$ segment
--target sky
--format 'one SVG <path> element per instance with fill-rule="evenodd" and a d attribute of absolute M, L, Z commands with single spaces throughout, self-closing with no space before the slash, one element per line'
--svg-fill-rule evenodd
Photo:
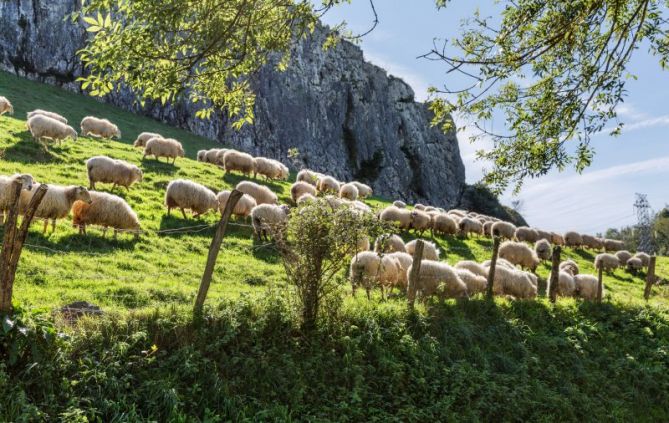
<path fill-rule="evenodd" d="M 633 207 L 636 192 L 646 194 L 653 210 L 659 210 L 669 202 L 669 72 L 661 70 L 657 60 L 643 47 L 636 51 L 629 69 L 639 79 L 627 81 L 628 95 L 617 110 L 619 117 L 625 124 L 622 135 L 613 138 L 605 131 L 594 136 L 591 144 L 596 152 L 592 166 L 580 174 L 570 170 L 552 172 L 540 178 L 527 180 L 519 194 L 506 193 L 501 197 L 502 203 L 509 204 L 514 200 L 522 201 L 521 212 L 530 225 L 547 230 L 560 231 L 575 230 L 586 233 L 604 232 L 607 228 L 634 224 L 636 220 Z M 426 100 L 429 86 L 441 87 L 454 76 L 445 74 L 445 65 L 417 57 L 431 50 L 434 40 L 451 39 L 458 35 L 460 22 L 471 15 L 478 6 L 483 15 L 493 15 L 499 6 L 492 1 L 453 0 L 445 10 L 436 11 L 433 0 L 375 0 L 374 4 L 379 18 L 378 26 L 359 42 L 367 60 L 386 69 L 388 73 L 401 78 L 413 87 L 418 101 Z M 373 13 L 367 0 L 353 0 L 351 4 L 340 6 L 328 12 L 322 19 L 326 24 L 334 25 L 344 21 L 353 33 L 363 33 L 372 26 Z M 466 169 L 467 183 L 474 183 L 480 180 L 486 164 L 476 160 L 475 151 L 488 145 L 484 139 L 478 144 L 470 144 L 466 131 L 458 133 L 459 146 Z M 494 129 L 505 122 L 491 122 Z"/>

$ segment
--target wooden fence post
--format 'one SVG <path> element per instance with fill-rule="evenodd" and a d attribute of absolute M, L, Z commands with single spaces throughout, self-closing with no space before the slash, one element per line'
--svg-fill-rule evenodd
<path fill-rule="evenodd" d="M 198 292 L 195 303 L 194 312 L 198 313 L 202 310 L 208 291 L 211 282 L 215 264 L 225 232 L 227 225 L 235 206 L 244 193 L 234 189 L 228 198 L 225 208 L 223 212 L 209 250 L 207 261 Z"/>
<path fill-rule="evenodd" d="M 487 292 L 486 296 L 488 300 L 493 298 L 493 287 L 495 272 L 496 265 L 500 244 L 500 238 L 493 235 L 493 252 L 489 269 L 487 284 Z"/>
<path fill-rule="evenodd" d="M 598 270 L 598 279 L 597 292 L 596 301 L 601 304 L 603 292 L 603 266 L 600 266 Z"/>
<path fill-rule="evenodd" d="M 552 254 L 552 265 L 548 296 L 551 303 L 555 303 L 557 298 L 558 285 L 559 281 L 559 268 L 561 252 L 561 246 L 554 246 Z"/>
<path fill-rule="evenodd" d="M 2 251 L 0 258 L 0 305 L 0 313 L 5 314 L 11 313 L 12 309 L 12 303 L 13 287 L 16 271 L 22 250 L 29 228 L 30 224 L 39 205 L 47 191 L 48 187 L 42 184 L 38 187 L 26 209 L 21 226 L 17 231 L 16 225 L 19 211 L 19 199 L 22 188 L 22 184 L 18 182 L 14 182 L 12 187 L 13 189 L 13 199 L 8 218 L 5 224 Z"/>
<path fill-rule="evenodd" d="M 413 257 L 412 268 L 411 272 L 409 276 L 407 293 L 408 305 L 410 309 L 413 309 L 415 301 L 417 285 L 420 272 L 421 265 L 423 254 L 424 247 L 424 243 L 422 240 L 418 239 L 416 243 L 415 249 Z"/>
<path fill-rule="evenodd" d="M 655 282 L 655 276 L 656 256 L 654 255 L 650 257 L 647 275 L 646 279 L 646 283 L 644 291 L 644 298 L 646 301 L 649 300 L 650 294 L 651 294 L 652 286 Z"/>

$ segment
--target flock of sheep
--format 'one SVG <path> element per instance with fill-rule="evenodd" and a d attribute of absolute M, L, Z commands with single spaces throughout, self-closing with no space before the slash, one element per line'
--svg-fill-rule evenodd
<path fill-rule="evenodd" d="M 538 282 L 535 272 L 540 261 L 550 259 L 553 245 L 606 251 L 596 256 L 594 267 L 609 271 L 621 266 L 636 271 L 648 266 L 649 256 L 643 253 L 633 255 L 623 249 L 622 242 L 571 232 L 561 234 L 528 227 L 516 227 L 512 223 L 474 212 L 456 209 L 447 211 L 441 208 L 416 204 L 410 209 L 403 201 L 397 201 L 377 213 L 378 218 L 395 226 L 400 230 L 412 230 L 421 237 L 428 230 L 434 235 L 499 237 L 505 240 L 500 247 L 493 285 L 494 294 L 527 299 L 536 297 Z M 97 183 L 107 183 L 128 188 L 134 183 L 142 181 L 143 171 L 135 165 L 105 156 L 95 156 L 86 161 L 89 187 L 51 185 L 35 216 L 45 220 L 44 232 L 51 219 L 54 231 L 56 219 L 65 218 L 72 210 L 73 222 L 83 234 L 88 224 L 114 229 L 114 235 L 121 231 L 140 234 L 140 223 L 135 212 L 122 198 L 108 193 L 94 191 Z M 387 234 L 374 241 L 373 251 L 369 239 L 362 239 L 350 265 L 350 275 L 353 291 L 360 285 L 369 293 L 375 287 L 379 286 L 383 295 L 394 288 L 406 290 L 411 271 L 416 240 L 406 243 L 396 234 Z M 424 239 L 424 259 L 421 263 L 416 290 L 421 297 L 458 298 L 486 291 L 490 262 L 461 261 L 452 266 L 439 260 L 439 251 L 435 244 Z M 328 175 L 305 169 L 299 172 L 290 192 L 293 207 L 311 201 L 321 194 L 332 208 L 347 206 L 366 213 L 374 212 L 361 200 L 373 194 L 369 186 L 356 181 L 343 183 Z M 283 226 L 290 218 L 290 205 L 279 205 L 277 195 L 264 185 L 247 180 L 238 183 L 236 189 L 243 193 L 232 213 L 243 218 L 250 217 L 256 238 L 269 238 L 270 228 Z M 263 157 L 257 157 L 232 149 L 212 149 L 198 151 L 196 160 L 221 167 L 226 172 L 238 172 L 254 178 L 261 175 L 268 179 L 287 180 L 289 175 L 288 168 L 279 161 Z M 173 208 L 180 209 L 185 219 L 187 209 L 196 217 L 211 210 L 223 212 L 231 191 L 217 193 L 194 181 L 178 179 L 168 183 L 165 195 L 168 216 Z M 568 260 L 561 263 L 558 279 L 558 295 L 594 299 L 597 294 L 597 278 L 592 275 L 583 275 L 575 262 Z M 64 117 L 52 112 L 37 110 L 28 113 L 27 127 L 36 140 L 76 138 L 77 134 Z M 144 156 L 165 157 L 169 160 L 184 156 L 184 150 L 180 142 L 155 133 L 144 132 L 139 135 L 133 145 L 144 149 Z M 36 183 L 30 175 L 0 176 L 0 211 L 4 214 L 10 208 L 12 182 L 19 181 L 22 185 L 19 212 L 23 213 L 34 192 Z M 88 116 L 81 121 L 81 134 L 104 138 L 121 137 L 118 127 L 108 120 Z M 0 96 L 0 114 L 14 110 L 6 98 Z"/>

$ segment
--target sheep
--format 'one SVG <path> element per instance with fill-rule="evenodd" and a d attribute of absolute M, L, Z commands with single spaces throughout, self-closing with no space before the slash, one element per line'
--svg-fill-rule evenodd
<path fill-rule="evenodd" d="M 455 215 L 459 217 L 460 218 L 467 216 L 467 212 L 462 210 L 456 209 L 452 209 L 448 211 L 448 214 Z"/>
<path fill-rule="evenodd" d="M 341 185 L 339 189 L 339 197 L 347 199 L 351 201 L 356 201 L 359 195 L 358 189 L 354 184 L 350 183 L 346 183 Z"/>
<path fill-rule="evenodd" d="M 332 195 L 326 195 L 324 198 L 328 204 L 332 209 L 336 209 L 346 204 L 348 204 L 348 201 L 344 199 L 341 199 Z"/>
<path fill-rule="evenodd" d="M 335 178 L 326 175 L 322 175 L 317 179 L 316 186 L 317 190 L 321 193 L 325 193 L 329 192 L 338 193 L 340 188 L 340 184 Z"/>
<path fill-rule="evenodd" d="M 638 258 L 641 260 L 643 268 L 644 267 L 648 267 L 650 263 L 650 257 L 647 253 L 643 252 L 637 252 L 634 257 Z"/>
<path fill-rule="evenodd" d="M 124 187 L 129 191 L 129 186 L 136 182 L 141 182 L 143 179 L 143 172 L 139 167 L 121 160 L 112 159 L 106 156 L 95 156 L 85 161 L 87 169 L 89 184 L 89 189 L 94 189 L 97 182 L 113 184 L 112 189 L 119 185 Z"/>
<path fill-rule="evenodd" d="M 15 174 L 11 176 L 0 176 L 0 222 L 4 222 L 4 219 L 13 205 L 13 198 L 14 194 L 13 185 L 15 181 L 20 183 L 23 191 L 24 190 L 30 191 L 35 182 L 33 177 L 29 174 Z"/>
<path fill-rule="evenodd" d="M 594 261 L 594 265 L 596 269 L 601 269 L 605 271 L 609 272 L 619 267 L 620 263 L 619 259 L 615 255 L 606 253 L 603 253 L 596 256 Z"/>
<path fill-rule="evenodd" d="M 222 157 L 228 149 L 221 149 L 216 148 L 210 149 L 205 151 L 203 162 L 221 166 L 223 165 Z"/>
<path fill-rule="evenodd" d="M 368 299 L 371 297 L 371 290 L 377 278 L 381 264 L 381 256 L 373 252 L 365 251 L 356 254 L 353 258 L 350 265 L 350 278 L 352 289 L 352 295 L 355 296 L 356 288 L 361 285 L 366 290 Z"/>
<path fill-rule="evenodd" d="M 302 181 L 298 181 L 291 185 L 290 193 L 291 191 L 291 198 L 294 203 L 298 204 L 299 199 L 305 194 L 309 194 L 314 197 L 318 194 L 314 186 L 306 182 Z"/>
<path fill-rule="evenodd" d="M 417 233 L 422 234 L 424 231 L 432 228 L 432 217 L 427 213 L 423 211 L 419 210 L 414 210 L 412 213 L 412 219 L 411 226 Z"/>
<path fill-rule="evenodd" d="M 539 259 L 534 250 L 530 249 L 526 244 L 520 242 L 506 241 L 499 247 L 499 257 L 503 258 L 514 264 L 530 270 L 534 272 L 539 263 Z"/>
<path fill-rule="evenodd" d="M 565 271 L 569 273 L 573 276 L 578 275 L 580 271 L 579 267 L 577 263 L 570 259 L 564 261 L 559 264 L 559 270 L 561 271 Z"/>
<path fill-rule="evenodd" d="M 434 216 L 432 224 L 433 233 L 448 235 L 453 235 L 457 234 L 458 230 L 458 225 L 452 217 L 446 214 L 441 213 Z"/>
<path fill-rule="evenodd" d="M 91 202 L 79 201 L 74 202 L 72 208 L 72 224 L 79 227 L 79 234 L 86 235 L 86 225 L 97 225 L 103 227 L 103 238 L 109 226 L 114 229 L 113 235 L 115 239 L 119 231 L 133 232 L 136 240 L 139 236 L 140 228 L 140 223 L 136 214 L 124 199 L 115 195 L 102 192 L 89 191 Z"/>
<path fill-rule="evenodd" d="M 542 238 L 536 242 L 534 247 L 537 257 L 541 260 L 548 260 L 551 258 L 552 250 L 550 243 L 544 238 Z"/>
<path fill-rule="evenodd" d="M 351 202 L 353 208 L 361 211 L 366 213 L 370 213 L 372 212 L 372 208 L 366 204 L 358 200 Z"/>
<path fill-rule="evenodd" d="M 236 189 L 244 193 L 249 195 L 255 199 L 258 204 L 277 204 L 278 198 L 276 194 L 272 192 L 269 188 L 263 185 L 260 185 L 250 181 L 242 181 L 237 184 Z"/>
<path fill-rule="evenodd" d="M 98 137 L 105 139 L 111 139 L 114 137 L 121 139 L 121 133 L 118 127 L 107 119 L 101 119 L 91 116 L 87 116 L 82 119 L 80 126 L 82 136 L 89 136 L 87 135 Z"/>
<path fill-rule="evenodd" d="M 173 160 L 173 165 L 178 157 L 184 157 L 185 153 L 182 144 L 175 139 L 167 138 L 152 138 L 146 142 L 142 159 L 143 161 L 148 156 L 154 156 L 158 162 L 160 157 L 166 157 L 168 164 L 171 157 Z"/>
<path fill-rule="evenodd" d="M 423 259 L 432 260 L 438 261 L 439 259 L 440 252 L 435 244 L 426 240 L 422 240 L 424 245 L 423 254 Z M 417 240 L 413 240 L 405 244 L 405 248 L 407 253 L 413 256 L 414 255 L 417 242 Z"/>
<path fill-rule="evenodd" d="M 40 109 L 37 109 L 27 113 L 26 121 L 27 120 L 28 120 L 34 116 L 37 115 L 41 115 L 49 117 L 58 121 L 64 124 L 65 124 L 69 123 L 67 119 L 61 115 L 56 113 Z"/>
<path fill-rule="evenodd" d="M 13 107 L 11 103 L 6 97 L 2 96 L 0 96 L 0 115 L 7 113 L 11 115 L 13 115 L 14 111 Z"/>
<path fill-rule="evenodd" d="M 255 164 L 254 159 L 251 155 L 235 150 L 227 150 L 223 156 L 223 165 L 226 173 L 234 171 L 239 172 L 249 177 L 255 170 Z"/>
<path fill-rule="evenodd" d="M 422 260 L 415 288 L 417 294 L 425 301 L 429 296 L 436 295 L 442 301 L 446 298 L 465 298 L 468 296 L 467 287 L 458 275 L 455 269 L 445 263 L 431 260 Z M 410 275 L 413 268 L 413 263 L 407 270 L 407 276 Z"/>
<path fill-rule="evenodd" d="M 468 237 L 470 233 L 478 235 L 482 235 L 483 231 L 483 225 L 479 221 L 469 217 L 465 217 L 460 220 L 459 225 L 459 232 L 466 237 Z"/>
<path fill-rule="evenodd" d="M 520 242 L 527 242 L 532 243 L 536 242 L 538 238 L 538 234 L 536 230 L 532 228 L 525 226 L 521 226 L 516 229 L 515 234 L 515 239 Z"/>
<path fill-rule="evenodd" d="M 620 250 L 615 253 L 615 255 L 618 259 L 619 261 L 619 265 L 621 268 L 626 266 L 628 260 L 632 258 L 632 254 L 629 251 L 625 250 Z"/>
<path fill-rule="evenodd" d="M 470 260 L 464 260 L 466 261 L 461 261 L 455 264 L 455 269 L 460 269 L 467 270 L 479 276 L 486 277 L 486 279 L 488 275 L 488 271 L 485 266 L 474 261 Z"/>
<path fill-rule="evenodd" d="M 565 245 L 569 247 L 575 247 L 577 248 L 583 245 L 583 241 L 582 236 L 578 233 L 574 231 L 569 231 L 564 234 Z"/>
<path fill-rule="evenodd" d="M 389 206 L 383 209 L 379 215 L 379 219 L 382 221 L 397 223 L 400 229 L 410 229 L 413 222 L 413 211 L 406 209 L 401 209 L 393 206 Z"/>
<path fill-rule="evenodd" d="M 279 166 L 277 166 L 277 162 L 271 159 L 263 157 L 254 157 L 254 169 L 253 176 L 255 179 L 257 174 L 264 176 L 266 180 L 271 179 L 275 179 L 279 177 L 281 170 Z"/>
<path fill-rule="evenodd" d="M 275 234 L 282 230 L 282 227 L 287 223 L 290 210 L 286 205 L 279 206 L 271 204 L 260 204 L 253 208 L 251 215 L 254 233 L 259 242 L 263 237 L 266 241 L 271 233 Z"/>
<path fill-rule="evenodd" d="M 483 225 L 483 232 L 484 236 L 489 237 L 493 236 L 491 234 L 492 227 L 495 222 L 491 220 L 487 220 Z"/>
<path fill-rule="evenodd" d="M 398 235 L 390 234 L 383 234 L 376 239 L 374 246 L 374 251 L 381 253 L 403 252 L 407 252 L 404 242 Z"/>
<path fill-rule="evenodd" d="M 550 240 L 553 245 L 560 246 L 564 246 L 565 242 L 564 237 L 560 234 L 553 232 L 551 234 L 551 240 Z"/>
<path fill-rule="evenodd" d="M 148 132 L 143 132 L 138 135 L 136 139 L 133 143 L 133 147 L 145 147 L 146 143 L 152 138 L 164 138 L 161 134 Z M 199 159 L 199 151 L 198 153 L 198 161 Z"/>
<path fill-rule="evenodd" d="M 40 218 L 45 219 L 43 232 L 46 233 L 48 225 L 48 221 L 52 220 L 52 232 L 55 231 L 56 220 L 66 217 L 70 211 L 75 201 L 82 201 L 90 204 L 92 200 L 88 190 L 84 187 L 80 186 L 67 186 L 49 185 L 47 191 L 44 196 L 35 213 L 35 218 Z M 33 189 L 31 191 L 23 190 L 20 197 L 19 204 L 19 213 L 24 214 L 34 194 L 38 189 Z M 40 185 L 37 184 L 36 188 Z"/>
<path fill-rule="evenodd" d="M 557 294 L 559 296 L 570 297 L 574 296 L 576 291 L 576 287 L 574 279 L 574 275 L 561 269 L 558 273 Z M 550 293 L 550 289 L 552 278 L 552 274 L 549 274 L 547 281 L 546 293 Z"/>
<path fill-rule="evenodd" d="M 381 292 L 382 298 L 386 298 L 386 288 L 390 292 L 395 287 L 400 286 L 400 274 L 403 268 L 398 258 L 389 255 L 385 255 L 381 257 L 379 269 L 377 274 L 376 281 L 381 288 Z M 369 297 L 369 291 L 368 293 L 368 299 Z"/>
<path fill-rule="evenodd" d="M 508 239 L 510 240 L 514 238 L 515 233 L 516 229 L 515 225 L 508 222 L 500 221 L 494 223 L 491 228 L 491 236 L 495 237 L 496 236 L 502 238 Z"/>
<path fill-rule="evenodd" d="M 537 241 L 543 239 L 544 239 L 550 243 L 552 238 L 552 236 L 551 232 L 549 232 L 539 229 L 535 229 L 537 233 Z"/>
<path fill-rule="evenodd" d="M 397 208 L 402 208 L 400 209 L 406 208 L 406 203 L 400 200 L 395 200 L 392 205 Z"/>
<path fill-rule="evenodd" d="M 317 172 L 305 169 L 299 171 L 296 177 L 296 181 L 300 181 L 308 183 L 314 186 L 316 186 L 318 178 L 323 175 Z"/>
<path fill-rule="evenodd" d="M 252 210 L 257 204 L 256 200 L 251 196 L 247 194 L 243 194 L 236 203 L 234 208 L 231 214 L 244 218 L 250 216 Z M 231 193 L 232 192 L 228 190 L 218 192 L 217 196 L 218 206 L 222 215 L 227 204 L 228 199 Z"/>
<path fill-rule="evenodd" d="M 598 250 L 602 249 L 603 245 L 603 244 L 602 240 L 591 235 L 586 234 L 582 234 L 581 236 L 583 245 L 588 248 L 596 250 Z"/>
<path fill-rule="evenodd" d="M 537 293 L 537 286 L 534 279 L 528 273 L 503 265 L 501 266 L 496 266 L 493 282 L 493 292 L 497 295 L 509 295 L 519 299 L 531 299 L 536 297 Z"/>
<path fill-rule="evenodd" d="M 458 268 L 456 266 L 456 271 L 461 280 L 465 283 L 469 296 L 484 292 L 486 291 L 487 283 L 487 277 L 482 276 L 474 273 L 466 269 Z"/>
<path fill-rule="evenodd" d="M 498 257 L 497 261 L 496 262 L 496 268 L 501 266 L 502 267 L 506 267 L 504 268 L 515 270 L 516 268 L 514 264 L 503 258 Z M 489 268 L 491 264 L 491 260 L 487 260 L 481 263 L 481 265 L 485 268 Z"/>
<path fill-rule="evenodd" d="M 632 272 L 635 273 L 643 268 L 643 263 L 641 259 L 637 257 L 631 257 L 631 258 L 627 260 L 626 265 L 627 269 Z"/>
<path fill-rule="evenodd" d="M 610 239 L 605 239 L 603 240 L 605 251 L 608 252 L 623 250 L 624 248 L 624 242 L 622 241 Z"/>
<path fill-rule="evenodd" d="M 426 206 L 420 203 L 416 203 L 414 206 L 414 209 L 419 210 L 423 210 L 427 207 Z"/>
<path fill-rule="evenodd" d="M 353 184 L 358 190 L 358 194 L 360 198 L 366 198 L 372 195 L 373 195 L 373 190 L 370 186 L 357 181 L 352 181 L 351 184 Z"/>
<path fill-rule="evenodd" d="M 413 262 L 413 257 L 409 254 L 405 252 L 397 251 L 386 255 L 388 256 L 396 258 L 398 261 L 401 267 L 397 282 L 401 290 L 405 292 L 408 284 L 408 276 L 407 272 L 409 268 Z"/>
<path fill-rule="evenodd" d="M 54 119 L 44 115 L 38 114 L 31 117 L 27 122 L 27 126 L 34 139 L 41 142 L 44 138 L 56 141 L 60 144 L 62 140 L 69 138 L 77 141 L 77 134 L 74 128 Z"/>
<path fill-rule="evenodd" d="M 275 175 L 274 179 L 284 180 L 288 180 L 288 179 L 290 175 L 289 169 L 287 166 L 280 162 L 272 159 L 272 163 L 273 161 L 275 163 L 277 167 L 279 172 Z"/>
<path fill-rule="evenodd" d="M 590 275 L 584 275 L 580 274 L 574 276 L 575 288 L 575 296 L 588 300 L 597 300 L 598 284 L 598 280 L 596 276 Z M 604 297 L 605 291 L 602 283 L 602 297 Z"/>
<path fill-rule="evenodd" d="M 308 193 L 306 193 L 299 196 L 296 202 L 297 205 L 300 205 L 304 203 L 308 203 L 316 200 L 317 199 L 315 195 Z"/>
<path fill-rule="evenodd" d="M 371 245 L 368 237 L 367 236 L 363 236 L 363 237 L 358 239 L 356 243 L 356 252 L 367 251 L 369 251 Z"/>
<path fill-rule="evenodd" d="M 167 187 L 165 195 L 165 204 L 167 208 L 167 213 L 170 217 L 172 208 L 179 208 L 185 220 L 187 217 L 184 209 L 189 209 L 195 218 L 209 211 L 218 209 L 218 201 L 214 192 L 208 188 L 193 181 L 181 179 L 177 179 L 170 182 Z"/>

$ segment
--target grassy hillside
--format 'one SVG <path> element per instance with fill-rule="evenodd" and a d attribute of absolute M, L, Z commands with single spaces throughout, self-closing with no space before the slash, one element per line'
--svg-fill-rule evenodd
<path fill-rule="evenodd" d="M 563 298 L 554 308 L 542 297 L 534 301 L 496 300 L 493 306 L 478 300 L 420 307 L 418 315 L 407 314 L 402 298 L 383 302 L 346 296 L 343 304 L 332 307 L 319 333 L 304 341 L 283 290 L 284 271 L 270 245 L 254 242 L 246 221 L 230 226 L 207 299 L 211 307 L 204 326 L 194 326 L 188 314 L 200 280 L 217 215 L 185 220 L 178 214 L 166 216 L 162 200 L 167 183 L 174 178 L 191 178 L 217 191 L 231 187 L 241 179 L 194 160 L 197 149 L 212 147 L 213 142 L 62 90 L 0 73 L 0 93 L 13 101 L 16 115 L 0 117 L 0 175 L 26 171 L 42 182 L 87 185 L 84 160 L 100 153 L 141 165 L 145 180 L 128 191 L 116 190 L 136 210 L 146 233 L 137 241 L 125 234 L 115 241 L 93 228 L 83 237 L 64 219 L 53 233 L 41 234 L 41 224 L 32 228 L 18 270 L 14 297 L 26 315 L 30 334 L 0 339 L 3 345 L 32 345 L 0 367 L 0 420 L 49 420 L 82 421 L 82 416 L 103 421 L 178 420 L 254 419 L 282 421 L 307 417 L 313 420 L 493 420 L 669 420 L 669 287 L 656 287 L 648 304 L 642 300 L 643 280 L 620 270 L 604 277 L 608 302 L 601 306 Z M 32 140 L 25 128 L 25 113 L 37 107 L 61 112 L 76 128 L 83 115 L 108 117 L 122 128 L 121 142 L 81 138 L 46 150 Z M 34 316 L 27 310 L 55 308 L 77 299 L 99 304 L 112 318 L 84 322 L 74 330 L 62 327 L 70 336 L 53 340 L 41 315 Z M 135 136 L 141 131 L 155 131 L 182 141 L 188 155 L 174 165 L 141 159 L 141 152 L 131 146 Z M 490 239 L 436 238 L 449 264 L 464 259 L 486 260 L 490 255 Z M 594 273 L 591 251 L 565 249 L 565 255 L 577 261 L 583 273 Z M 268 184 L 285 201 L 289 194 L 289 182 Z M 658 275 L 669 279 L 669 258 L 658 260 Z M 543 263 L 538 272 L 544 284 L 549 265 Z M 379 208 L 388 202 L 375 198 L 368 203 Z"/>

